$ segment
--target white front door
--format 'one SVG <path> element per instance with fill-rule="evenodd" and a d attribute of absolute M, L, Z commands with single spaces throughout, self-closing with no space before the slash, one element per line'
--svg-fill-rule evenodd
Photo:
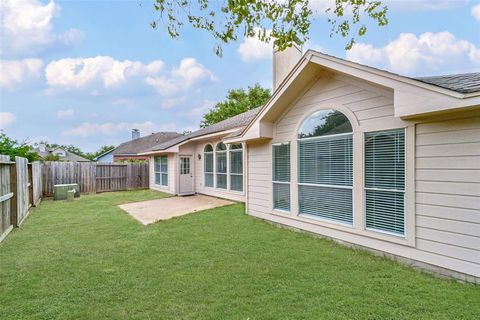
<path fill-rule="evenodd" d="M 192 173 L 193 157 L 191 156 L 180 156 L 179 159 L 180 159 L 179 166 L 180 166 L 179 171 L 180 172 L 179 192 L 180 195 L 188 195 L 194 193 L 194 188 L 193 171 Z"/>

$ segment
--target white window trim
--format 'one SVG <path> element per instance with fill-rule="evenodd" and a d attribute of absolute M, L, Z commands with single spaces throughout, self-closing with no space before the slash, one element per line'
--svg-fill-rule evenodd
<path fill-rule="evenodd" d="M 245 152 L 245 144 L 241 142 L 242 148 L 240 149 L 231 149 L 230 144 L 225 144 L 227 150 L 217 151 L 216 150 L 217 145 L 224 142 L 220 141 L 216 143 L 211 143 L 211 142 L 203 144 L 203 150 L 208 145 L 212 146 L 213 152 L 203 152 L 204 158 L 202 165 L 203 165 L 203 183 L 204 187 L 212 190 L 216 190 L 219 192 L 228 192 L 234 194 L 241 195 L 245 195 L 246 182 L 245 175 L 246 177 Z M 235 173 L 231 173 L 230 156 L 231 152 L 242 152 L 242 174 Z M 226 153 L 226 173 L 217 173 L 217 153 Z M 234 190 L 231 189 L 231 175 L 242 176 L 242 191 Z M 205 154 L 213 154 L 213 172 L 205 172 Z M 226 175 L 226 188 L 222 188 L 218 187 L 217 180 L 217 175 Z M 205 186 L 205 174 L 213 174 L 213 186 Z"/>
<path fill-rule="evenodd" d="M 303 217 L 336 225 L 344 226 L 348 228 L 355 228 L 356 220 L 357 219 L 356 214 L 355 203 L 356 199 L 355 190 L 355 142 L 356 138 L 354 134 L 353 123 L 352 126 L 352 132 L 330 135 L 296 139 L 296 152 L 297 162 L 295 170 L 296 170 L 297 183 L 296 194 L 296 200 L 297 216 Z M 325 140 L 333 137 L 352 136 L 352 186 L 320 184 L 304 183 L 298 182 L 299 170 L 299 159 L 300 155 L 298 151 L 300 141 Z M 352 190 L 352 222 L 350 223 L 341 221 L 299 212 L 299 190 L 298 186 L 302 186 L 300 185 L 344 189 L 348 189 Z M 301 122 L 302 123 L 311 116 L 310 115 L 304 118 Z M 298 133 L 298 128 L 295 133 L 296 137 Z"/>
<path fill-rule="evenodd" d="M 271 169 L 270 167 L 271 181 L 272 191 L 270 196 L 271 206 L 272 211 L 277 212 L 283 215 L 287 214 L 290 215 L 292 214 L 292 189 L 291 191 L 292 183 L 292 144 L 289 140 L 284 142 L 280 142 L 272 143 L 270 149 Z M 290 180 L 289 182 L 283 181 L 277 181 L 273 179 L 273 152 L 274 146 L 279 146 L 284 145 L 286 144 L 290 146 L 290 152 L 289 156 L 290 158 Z M 289 185 L 290 187 L 290 210 L 286 210 L 275 208 L 274 198 L 273 191 L 273 185 L 275 184 L 282 184 Z"/>
<path fill-rule="evenodd" d="M 363 184 L 363 222 L 364 230 L 375 233 L 383 234 L 388 236 L 392 236 L 400 239 L 409 240 L 407 237 L 408 229 L 409 227 L 407 223 L 407 212 L 409 211 L 408 207 L 407 198 L 407 186 L 408 182 L 407 180 L 408 176 L 407 172 L 408 170 L 407 166 L 409 162 L 407 150 L 407 140 L 408 142 L 407 134 L 408 128 L 404 128 L 404 138 L 405 136 L 404 145 L 405 143 L 404 152 L 404 158 L 405 162 L 404 165 L 405 183 L 404 190 L 389 189 L 379 188 L 371 188 L 365 187 L 365 175 L 362 182 Z M 380 191 L 391 192 L 403 193 L 404 197 L 404 233 L 400 234 L 379 229 L 366 227 L 366 190 Z M 364 138 L 366 133 L 374 132 L 378 132 L 402 129 L 402 128 L 395 128 L 393 129 L 389 129 L 366 131 L 362 134 Z M 362 160 L 363 158 L 363 172 L 365 172 L 365 152 L 363 148 Z M 365 143 L 363 139 L 363 147 Z"/>
<path fill-rule="evenodd" d="M 156 186 L 163 189 L 169 189 L 169 180 L 168 182 L 169 176 L 168 170 L 169 164 L 169 160 L 168 155 L 161 155 L 159 156 L 155 156 L 154 159 L 154 182 L 155 186 Z M 161 158 L 164 157 L 167 159 L 167 168 L 166 172 L 161 171 Z M 158 171 L 156 171 L 156 165 L 155 163 L 157 158 L 159 159 L 160 163 L 160 170 Z M 162 174 L 167 174 L 167 178 L 166 185 L 164 185 L 162 184 L 163 178 Z M 157 173 L 160 174 L 160 179 L 159 184 L 157 184 L 156 179 L 156 175 Z"/>
<path fill-rule="evenodd" d="M 212 147 L 212 151 L 208 151 L 208 152 L 203 151 L 203 181 L 204 187 L 211 189 L 214 189 L 215 187 L 216 176 L 215 175 L 215 164 L 216 166 L 215 159 L 215 149 L 213 144 L 209 143 L 208 143 L 203 146 L 203 150 L 205 150 L 206 146 L 209 145 Z M 212 156 L 212 172 L 209 172 L 205 171 L 205 163 L 206 159 L 205 155 L 207 154 L 211 154 Z M 212 179 L 213 185 L 211 186 L 207 186 L 206 183 L 206 174 L 212 174 Z"/>
<path fill-rule="evenodd" d="M 229 189 L 229 181 L 228 177 L 229 171 L 229 161 L 228 146 L 221 141 L 215 144 L 214 155 L 214 163 L 215 167 L 214 169 L 215 173 L 214 178 L 214 188 L 220 190 L 224 190 L 228 191 Z M 225 173 L 221 173 L 217 172 L 217 166 L 216 168 L 217 162 L 217 155 L 219 154 L 223 154 L 223 152 L 226 156 L 226 171 Z M 219 187 L 218 188 L 217 179 L 217 175 L 225 175 L 226 177 L 226 184 L 225 188 Z M 221 143 L 222 143 L 226 146 L 226 150 L 217 151 L 217 146 Z"/>
<path fill-rule="evenodd" d="M 353 112 L 344 106 L 333 106 L 329 104 L 319 104 L 312 107 L 307 113 L 309 115 L 323 108 L 335 109 L 345 114 L 351 122 L 353 131 L 353 227 L 303 217 L 298 215 L 298 188 L 292 187 L 298 183 L 297 168 L 298 147 L 297 138 L 297 132 L 306 117 L 300 120 L 295 127 L 294 136 L 291 142 L 291 182 L 292 186 L 290 191 L 291 203 L 291 214 L 287 215 L 272 209 L 269 214 L 285 219 L 303 223 L 315 225 L 319 227 L 335 230 L 348 234 L 355 235 L 411 247 L 415 247 L 416 243 L 415 204 L 415 124 L 399 121 L 382 121 L 360 125 Z M 406 132 L 405 141 L 405 216 L 406 222 L 405 237 L 394 236 L 365 229 L 364 216 L 364 132 L 398 129 L 405 128 Z M 269 197 L 271 205 L 273 209 L 273 199 L 272 188 L 270 188 Z M 274 138 L 272 145 L 283 142 Z M 272 173 L 272 162 L 269 160 L 269 172 Z M 272 148 L 269 149 L 270 159 L 272 159 Z"/>
<path fill-rule="evenodd" d="M 231 149 L 231 144 L 227 145 L 228 156 L 227 162 L 228 160 L 227 168 L 227 172 L 229 172 L 228 179 L 227 177 L 228 181 L 227 183 L 229 188 L 228 189 L 229 191 L 241 194 L 243 194 L 244 190 L 244 160 L 244 156 L 243 158 L 244 152 L 244 148 L 243 144 L 239 144 L 243 147 L 240 149 Z M 234 152 L 241 153 L 242 157 L 242 173 L 232 173 L 231 170 L 231 153 L 236 153 Z M 231 187 L 231 178 L 232 174 L 234 176 L 241 176 L 242 178 L 242 190 L 232 190 Z"/>

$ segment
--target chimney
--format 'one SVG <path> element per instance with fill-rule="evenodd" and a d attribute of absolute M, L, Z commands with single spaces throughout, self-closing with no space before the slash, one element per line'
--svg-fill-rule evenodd
<path fill-rule="evenodd" d="M 132 140 L 134 140 L 140 138 L 140 133 L 139 129 L 132 129 Z"/>
<path fill-rule="evenodd" d="M 273 92 L 277 89 L 286 77 L 303 55 L 302 48 L 298 45 L 293 43 L 292 47 L 287 48 L 283 51 L 278 51 L 275 47 L 273 54 Z"/>

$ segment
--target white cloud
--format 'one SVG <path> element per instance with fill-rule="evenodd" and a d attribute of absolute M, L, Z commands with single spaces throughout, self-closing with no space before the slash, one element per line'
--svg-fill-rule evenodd
<path fill-rule="evenodd" d="M 354 45 L 353 48 L 346 53 L 348 59 L 354 61 L 365 64 L 380 67 L 395 72 L 406 74 L 411 74 L 421 72 L 433 72 L 440 71 L 444 73 L 463 71 L 474 66 L 480 66 L 480 50 L 473 44 L 465 40 L 456 39 L 454 35 L 446 31 L 437 33 L 427 32 L 417 36 L 411 33 L 403 33 L 384 47 L 375 47 L 371 44 L 359 43 Z"/>
<path fill-rule="evenodd" d="M 478 4 L 474 6 L 471 9 L 471 13 L 474 18 L 478 21 L 480 21 L 480 4 Z"/>
<path fill-rule="evenodd" d="M 193 108 L 186 113 L 186 115 L 196 119 L 198 120 L 201 117 L 209 110 L 215 106 L 217 102 L 212 100 L 207 99 L 202 102 L 199 106 Z"/>
<path fill-rule="evenodd" d="M 71 108 L 67 108 L 69 109 L 61 110 L 57 111 L 56 116 L 59 119 L 68 119 L 73 117 L 75 113 L 73 109 Z"/>
<path fill-rule="evenodd" d="M 164 64 L 160 59 L 147 64 L 137 61 L 132 61 L 128 60 L 120 61 L 108 56 L 97 56 L 92 58 L 66 58 L 50 62 L 45 69 L 45 74 L 48 84 L 51 88 L 76 89 L 82 88 L 95 83 L 102 83 L 105 88 L 114 87 L 126 83 L 127 79 L 135 76 L 156 74 L 163 68 Z"/>
<path fill-rule="evenodd" d="M 261 41 L 256 37 L 245 37 L 243 41 L 240 44 L 237 50 L 239 54 L 242 61 L 249 62 L 270 59 L 272 56 L 273 45 L 273 41 L 266 43 Z M 255 32 L 259 32 L 258 28 Z"/>
<path fill-rule="evenodd" d="M 136 128 L 140 130 L 144 135 L 154 132 L 165 131 L 176 131 L 176 125 L 172 123 L 162 124 L 156 124 L 150 121 L 144 122 L 129 122 L 113 123 L 109 122 L 105 123 L 96 123 L 86 122 L 70 130 L 65 131 L 61 134 L 65 136 L 76 137 L 80 137 L 85 138 L 100 135 L 109 136 L 113 136 L 121 132 L 129 132 L 132 128 Z"/>
<path fill-rule="evenodd" d="M 76 29 L 71 29 L 64 33 L 54 33 L 52 25 L 52 19 L 59 14 L 60 9 L 53 0 L 43 5 L 40 1 L 34 0 L 2 0 L 0 3 L 0 15 L 2 16 L 1 35 L 2 39 L 3 37 L 1 54 L 10 53 L 16 54 L 21 53 L 29 53 L 43 49 L 55 43 L 59 43 L 70 44 L 77 41 L 83 37 L 83 33 Z"/>
<path fill-rule="evenodd" d="M 6 87 L 11 88 L 16 85 L 31 79 L 32 78 L 36 78 L 40 76 L 43 64 L 42 60 L 30 58 L 31 59 L 15 60 L 0 60 L 0 87 Z"/>
<path fill-rule="evenodd" d="M 14 114 L 10 112 L 0 112 L 0 128 L 3 128 L 15 122 L 16 118 Z"/>
<path fill-rule="evenodd" d="M 146 77 L 145 82 L 156 90 L 159 95 L 164 96 L 169 96 L 181 91 L 185 91 L 198 83 L 205 80 L 212 81 L 217 81 L 218 79 L 212 72 L 201 64 L 194 58 L 186 58 L 181 60 L 179 66 L 173 68 L 169 74 L 157 76 Z"/>
<path fill-rule="evenodd" d="M 186 97 L 184 96 L 179 96 L 181 97 L 176 97 L 164 99 L 162 102 L 162 107 L 165 109 L 171 109 L 180 105 L 184 104 L 186 101 Z"/>

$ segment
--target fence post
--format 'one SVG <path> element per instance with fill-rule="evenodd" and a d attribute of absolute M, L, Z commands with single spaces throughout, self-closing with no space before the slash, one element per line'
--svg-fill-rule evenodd
<path fill-rule="evenodd" d="M 28 183 L 29 197 L 29 206 L 27 207 L 32 207 L 34 206 L 33 189 L 33 172 L 32 163 L 28 163 L 27 166 L 27 172 L 28 180 L 27 178 Z"/>
<path fill-rule="evenodd" d="M 17 215 L 18 211 L 17 206 L 18 193 L 17 188 L 17 176 L 16 163 L 15 163 L 10 166 L 10 189 L 12 193 L 13 191 L 13 197 L 11 198 L 10 207 L 10 219 L 11 223 L 13 226 L 17 226 L 17 222 L 18 217 Z"/>

